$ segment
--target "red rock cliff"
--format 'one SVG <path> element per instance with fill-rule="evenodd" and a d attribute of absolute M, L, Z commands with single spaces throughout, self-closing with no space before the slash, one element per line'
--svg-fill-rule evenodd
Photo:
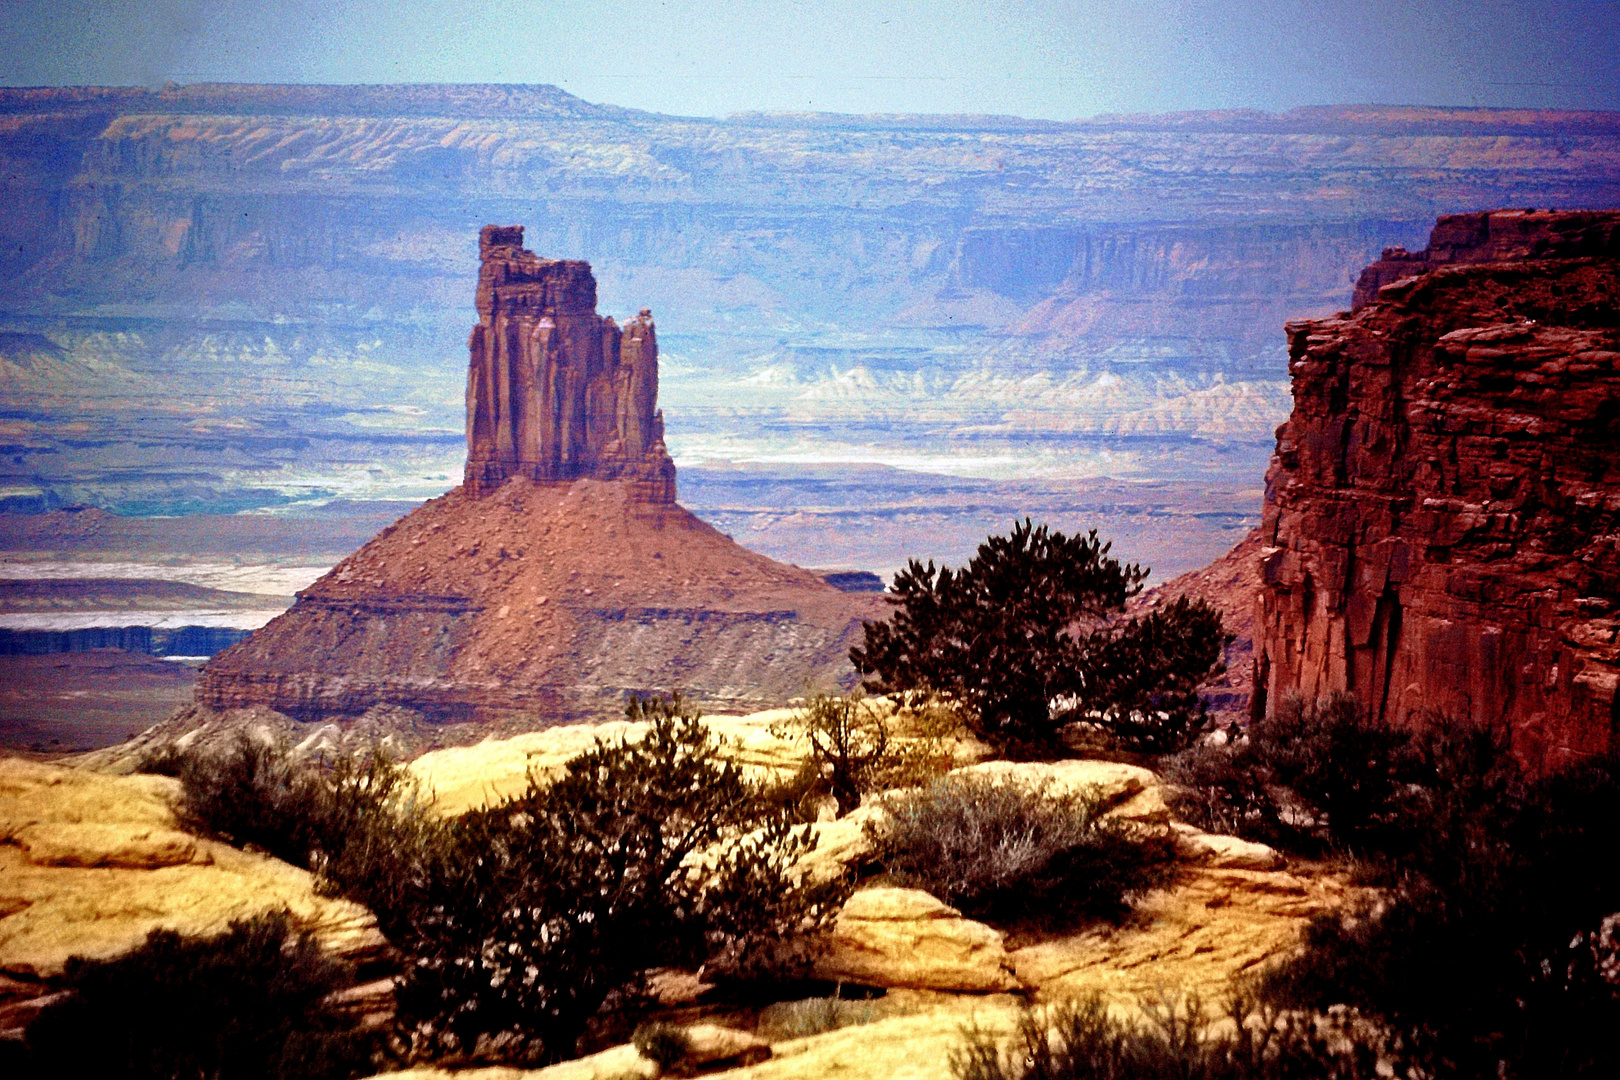
<path fill-rule="evenodd" d="M 658 352 L 651 311 L 644 309 L 620 330 L 611 318 L 596 315 L 596 285 L 588 262 L 542 259 L 522 247 L 523 227 L 485 226 L 480 235 L 481 265 L 476 300 L 480 320 L 469 338 L 466 489 L 473 494 L 487 494 L 515 475 L 539 482 L 564 482 L 587 478 L 634 480 L 639 497 L 648 502 L 674 503 L 676 473 L 663 441 L 663 417 L 657 409 Z"/>
<path fill-rule="evenodd" d="M 1499 212 L 1441 219 L 1424 254 L 1386 258 L 1363 275 L 1356 313 L 1288 325 L 1295 411 L 1278 433 L 1262 528 L 1264 584 L 1256 608 L 1256 711 L 1288 694 L 1349 690 L 1386 718 L 1409 723 L 1427 710 L 1507 728 L 1522 759 L 1548 768 L 1611 748 L 1620 719 L 1620 241 L 1620 214 Z"/>

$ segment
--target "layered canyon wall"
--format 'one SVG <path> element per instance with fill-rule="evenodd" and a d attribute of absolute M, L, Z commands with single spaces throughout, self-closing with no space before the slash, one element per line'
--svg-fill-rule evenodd
<path fill-rule="evenodd" d="M 1353 692 L 1378 715 L 1399 723 L 1445 715 L 1509 732 L 1520 758 L 1547 769 L 1611 749 L 1620 720 L 1620 309 L 1620 214 L 1501 211 L 1441 218 L 1426 252 L 1386 254 L 1362 279 L 1356 312 L 1288 324 L 1295 409 L 1278 434 L 1262 525 L 1263 583 L 1255 614 L 1256 712 L 1294 693 Z"/>
<path fill-rule="evenodd" d="M 1262 469 L 1289 403 L 1277 321 L 1344 308 L 1354 273 L 1390 244 L 1415 246 L 1436 213 L 1496 204 L 1620 206 L 1620 116 L 1596 113 L 1376 108 L 1143 116 L 1056 124 L 999 117 L 742 116 L 713 120 L 659 116 L 582 101 L 552 87 L 316 87 L 0 89 L 0 319 L 0 384 L 11 408 L 0 429 L 0 506 L 98 505 L 127 513 L 228 512 L 344 497 L 422 500 L 445 492 L 463 475 L 463 348 L 466 258 L 481 222 L 529 218 L 528 246 L 553 258 L 590 260 L 607 309 L 658 311 L 673 454 L 697 461 L 916 461 L 955 474 L 1159 479 L 1222 484 Z M 883 520 L 821 520 L 848 542 L 889 533 Z M 688 468 L 688 501 L 728 513 Z M 804 488 L 751 518 L 800 511 L 811 499 Z M 907 487 L 919 473 L 897 470 L 887 482 Z M 1032 507 L 1011 499 L 1000 521 Z"/>

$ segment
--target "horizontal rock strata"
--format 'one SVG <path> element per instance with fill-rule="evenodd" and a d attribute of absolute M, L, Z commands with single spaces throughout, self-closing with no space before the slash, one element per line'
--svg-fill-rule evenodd
<path fill-rule="evenodd" d="M 172 808 L 180 784 L 171 778 L 146 775 L 118 777 L 13 758 L 0 760 L 0 926 L 0 1037 L 13 1038 L 58 988 L 69 957 L 111 958 L 138 948 L 152 930 L 165 929 L 193 936 L 225 932 L 231 921 L 283 910 L 333 953 L 355 961 L 376 961 L 387 947 L 370 912 L 354 902 L 318 895 L 312 874 L 267 856 L 246 852 L 181 831 Z"/>
<path fill-rule="evenodd" d="M 388 529 L 301 594 L 293 608 L 204 667 L 197 684 L 197 702 L 215 710 L 262 705 L 304 720 L 363 714 L 374 706 L 400 706 L 439 722 L 525 718 L 538 724 L 612 715 L 629 692 L 680 687 L 710 708 L 760 705 L 800 695 L 807 681 L 831 685 L 848 676 L 847 650 L 859 637 L 861 620 L 885 617 L 889 608 L 878 598 L 842 592 L 809 572 L 748 551 L 677 505 L 644 500 L 637 480 L 582 480 L 563 486 L 515 478 L 483 499 L 463 487 L 427 504 Z"/>
<path fill-rule="evenodd" d="M 1354 315 L 1288 325 L 1295 409 L 1279 432 L 1262 527 L 1262 587 L 1256 609 L 1257 710 L 1291 693 L 1355 692 L 1376 714 L 1404 723 L 1432 712 L 1508 729 L 1523 760 L 1550 767 L 1611 748 L 1620 710 L 1620 381 L 1620 214 L 1499 214 L 1442 220 L 1429 247 L 1435 258 L 1393 260 L 1419 273 L 1386 285 Z"/>

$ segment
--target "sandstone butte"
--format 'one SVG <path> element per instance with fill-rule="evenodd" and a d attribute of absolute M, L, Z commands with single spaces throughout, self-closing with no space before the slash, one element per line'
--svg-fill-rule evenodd
<path fill-rule="evenodd" d="M 807 683 L 833 685 L 852 678 L 846 655 L 864 619 L 883 618 L 889 609 L 879 599 L 839 591 L 812 573 L 747 551 L 675 503 L 675 468 L 665 448 L 657 399 L 658 339 L 648 310 L 620 327 L 595 313 L 596 287 L 588 263 L 541 259 L 522 247 L 522 227 L 484 227 L 467 387 L 468 457 L 463 485 L 396 522 L 303 592 L 291 609 L 205 666 L 195 687 L 197 704 L 215 711 L 262 705 L 303 721 L 359 716 L 376 707 L 408 709 L 435 723 L 521 721 L 534 725 L 615 714 L 627 692 L 679 688 L 711 708 L 759 707 L 801 694 Z"/>
<path fill-rule="evenodd" d="M 1295 410 L 1278 434 L 1261 529 L 1261 584 L 1254 613 L 1256 714 L 1288 694 L 1350 690 L 1379 715 L 1403 723 L 1438 714 L 1510 732 L 1516 752 L 1528 765 L 1550 768 L 1613 748 L 1620 702 L 1620 318 L 1620 213 L 1497 211 L 1440 218 L 1424 252 L 1390 250 L 1361 276 L 1351 313 L 1287 325 Z"/>

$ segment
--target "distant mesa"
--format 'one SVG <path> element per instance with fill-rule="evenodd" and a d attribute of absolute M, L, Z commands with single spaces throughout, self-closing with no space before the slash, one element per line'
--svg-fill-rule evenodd
<path fill-rule="evenodd" d="M 1354 314 L 1288 324 L 1295 410 L 1278 434 L 1261 529 L 1261 583 L 1255 617 L 1256 712 L 1288 696 L 1348 689 L 1384 718 L 1408 724 L 1436 714 L 1508 732 L 1521 759 L 1549 768 L 1616 749 L 1620 720 L 1620 283 L 1620 213 L 1497 211 L 1440 218 L 1423 253 L 1388 252 L 1361 277 Z"/>
<path fill-rule="evenodd" d="M 886 587 L 882 577 L 869 571 L 835 570 L 814 570 L 824 581 L 845 592 L 862 593 L 883 593 Z"/>
<path fill-rule="evenodd" d="M 648 310 L 619 326 L 595 312 L 596 286 L 588 263 L 542 259 L 522 248 L 522 228 L 490 226 L 482 230 L 477 325 L 470 336 L 467 402 L 469 451 L 464 484 L 393 524 L 301 594 L 293 608 L 209 663 L 198 678 L 197 702 L 213 710 L 261 705 L 303 720 L 359 716 L 378 707 L 413 710 L 430 722 L 495 721 L 538 725 L 617 713 L 627 692 L 679 688 L 709 708 L 755 707 L 854 679 L 846 657 L 863 620 L 884 617 L 888 607 L 876 596 L 844 591 L 875 574 L 838 583 L 746 550 L 675 503 L 675 468 L 665 447 L 657 397 L 657 340 Z"/>

